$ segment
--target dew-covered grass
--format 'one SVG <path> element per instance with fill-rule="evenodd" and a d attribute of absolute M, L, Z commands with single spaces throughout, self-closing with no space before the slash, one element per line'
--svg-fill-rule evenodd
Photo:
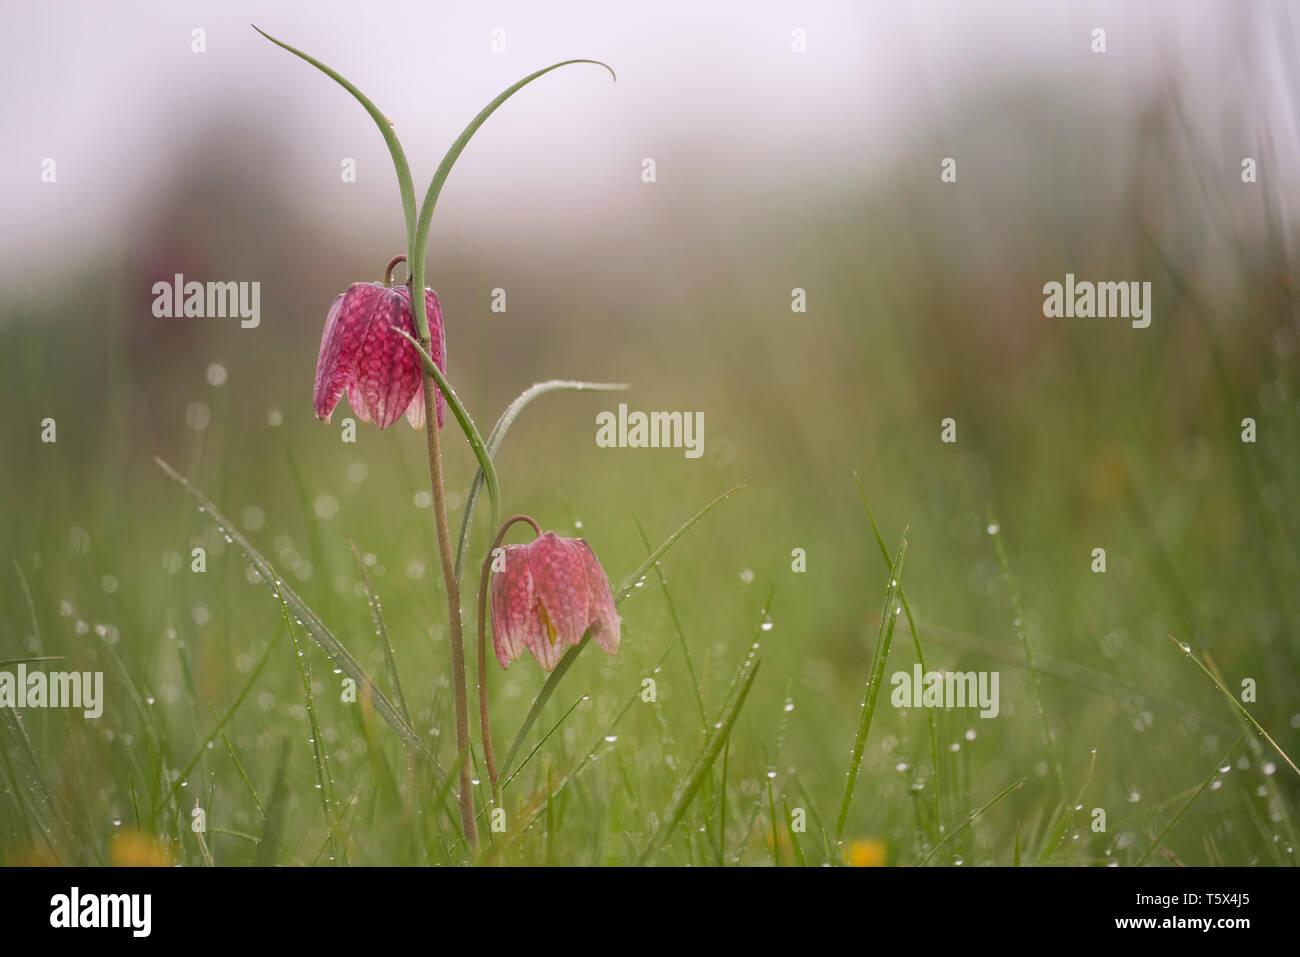
<path fill-rule="evenodd" d="M 955 250 L 944 242 L 975 215 L 933 199 L 855 191 L 806 207 L 768 196 L 726 222 L 730 246 L 692 238 L 666 268 L 654 236 L 612 249 L 492 262 L 489 252 L 440 250 L 430 276 L 446 311 L 450 378 L 495 455 L 505 513 L 527 512 L 562 535 L 587 537 L 621 598 L 623 645 L 615 657 L 586 646 L 552 683 L 530 658 L 487 672 L 504 816 L 497 823 L 472 721 L 483 864 L 890 865 L 1294 865 L 1300 744 L 1300 396 L 1297 392 L 1294 239 L 1271 234 L 1257 211 L 1281 200 L 1231 197 L 1245 239 L 1235 259 L 1174 225 L 1107 220 L 1082 199 L 1048 209 L 1060 183 L 1030 177 L 1002 190 L 1038 213 Z M 264 276 L 264 327 L 150 317 L 145 270 L 130 261 L 97 264 L 39 291 L 9 287 L 1 301 L 0 666 L 104 673 L 103 712 L 0 708 L 0 864 L 453 865 L 469 861 L 457 807 L 449 638 L 423 437 L 401 424 L 342 442 L 343 404 L 327 428 L 311 415 L 312 374 L 325 307 L 363 267 L 326 249 Z M 1044 319 L 1039 289 L 1066 272 L 1154 283 L 1152 327 Z M 634 408 L 703 410 L 706 451 L 596 448 L 594 416 L 625 401 Z M 1000 711 L 894 706 L 891 676 L 913 670 L 999 673 Z M 476 460 L 450 417 L 443 435 L 453 532 L 470 500 Z M 627 392 L 548 390 L 520 412 L 497 449 L 488 430 L 519 393 L 551 376 L 629 384 Z M 478 569 L 490 537 L 487 501 L 478 500 L 463 575 L 467 659 L 472 663 Z M 231 243 L 208 248 L 213 275 L 243 277 L 246 261 Z M 646 256 L 671 279 L 628 295 Z M 487 289 L 510 285 L 512 313 L 489 315 Z M 809 289 L 810 312 L 789 311 L 794 285 Z M 264 257 L 284 236 L 247 238 Z M 45 418 L 57 421 L 57 441 L 40 441 Z M 956 420 L 956 443 L 940 440 L 946 417 Z"/>

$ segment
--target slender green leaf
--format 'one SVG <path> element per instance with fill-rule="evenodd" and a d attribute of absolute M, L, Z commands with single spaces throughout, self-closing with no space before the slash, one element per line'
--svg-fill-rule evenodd
<path fill-rule="evenodd" d="M 1034 655 L 1019 598 L 1018 590 L 1012 572 L 1001 534 L 994 534 L 995 549 L 999 562 L 1026 659 L 1035 708 L 1052 761 L 1052 765 L 1060 794 L 1064 799 L 1066 790 L 1063 768 L 1055 740 L 1043 701 Z M 990 513 L 990 528 L 996 531 L 1000 530 L 1000 525 Z"/>
<path fill-rule="evenodd" d="M 175 778 L 169 791 L 155 806 L 151 817 L 155 818 L 164 805 L 175 797 L 185 783 L 190 773 L 207 752 L 208 746 L 216 737 L 239 708 L 251 690 L 269 659 L 270 652 L 275 645 L 274 636 L 269 642 L 231 706 L 216 724 L 211 732 L 200 745 L 195 754 Z"/>
<path fill-rule="evenodd" d="M 588 696 L 584 695 L 575 701 L 573 705 L 565 711 L 552 727 L 545 733 L 529 753 L 521 760 L 519 764 L 503 782 L 501 786 L 503 791 L 527 765 L 529 761 L 545 743 L 559 728 L 573 711 L 586 700 Z"/>
<path fill-rule="evenodd" d="M 656 564 L 654 569 L 679 641 L 694 694 L 702 725 L 707 726 L 707 715 L 702 691 L 680 619 L 668 588 L 667 581 L 660 566 Z M 634 515 L 634 521 L 647 553 L 653 551 L 648 537 L 639 520 Z"/>
<path fill-rule="evenodd" d="M 410 341 L 420 356 L 425 368 L 435 380 L 471 446 L 478 461 L 480 470 L 485 475 L 491 504 L 494 526 L 500 511 L 500 497 L 498 479 L 489 453 L 472 419 L 444 374 L 418 340 L 399 327 L 391 327 Z"/>
<path fill-rule="evenodd" d="M 488 437 L 486 444 L 488 454 L 494 460 L 504 439 L 506 433 L 517 416 L 533 399 L 548 392 L 560 390 L 577 391 L 618 391 L 627 389 L 629 385 L 620 383 L 599 383 L 570 380 L 549 380 L 532 386 L 513 400 L 498 420 Z M 468 543 L 473 514 L 484 480 L 484 472 L 481 465 L 471 482 L 465 501 L 454 566 L 457 580 L 462 576 L 464 558 L 468 548 Z"/>
<path fill-rule="evenodd" d="M 1195 791 L 1171 818 L 1136 862 L 1136 866 L 1141 866 L 1160 845 L 1190 806 L 1196 799 L 1213 781 L 1221 773 L 1219 768 L 1228 765 L 1232 755 L 1245 736 L 1243 733 L 1233 744 L 1220 762 L 1216 763 L 1214 770 L 1206 777 Z"/>
<path fill-rule="evenodd" d="M 472 137 L 491 115 L 512 96 L 526 85 L 546 74 L 567 65 L 586 63 L 603 66 L 616 81 L 616 74 L 607 64 L 591 59 L 574 59 L 560 62 L 532 73 L 509 87 L 490 102 L 466 127 L 445 154 L 430 184 L 420 211 L 414 249 L 416 256 L 412 263 L 422 264 L 428 231 L 440 192 L 454 164 Z"/>
<path fill-rule="evenodd" d="M 221 737 L 233 764 L 248 790 L 259 811 L 265 819 L 266 809 L 255 788 L 248 776 L 242 762 L 240 761 L 228 736 L 223 728 L 220 732 Z M 209 710 L 214 720 L 221 721 L 214 708 L 209 702 Z"/>
<path fill-rule="evenodd" d="M 311 733 L 311 739 L 322 808 L 325 816 L 330 841 L 336 849 L 336 855 L 341 852 L 336 832 L 339 822 L 334 778 L 329 768 L 327 752 L 316 712 L 306 657 L 298 642 L 293 625 L 293 620 L 283 594 L 278 577 L 275 577 L 275 591 L 281 607 L 302 683 Z"/>
<path fill-rule="evenodd" d="M 408 162 L 390 121 L 356 86 L 322 62 L 253 26 L 254 29 L 268 40 L 312 65 L 343 87 L 362 105 L 376 123 L 389 149 L 397 177 L 406 227 L 408 249 L 413 248 L 417 220 L 413 182 Z"/>
<path fill-rule="evenodd" d="M 924 709 L 927 714 L 932 767 L 935 839 L 942 828 L 942 813 L 943 809 L 941 771 L 937 739 L 937 724 L 934 709 Z M 854 478 L 859 490 L 861 500 L 886 567 L 890 564 L 890 555 L 886 544 L 869 505 L 861 482 L 855 472 Z M 905 591 L 900 585 L 899 598 L 909 625 L 918 661 L 924 674 L 927 670 L 916 624 L 906 597 Z"/>
<path fill-rule="evenodd" d="M 918 866 L 925 864 L 944 846 L 992 806 L 1013 791 L 1019 789 L 1026 779 L 1022 777 L 997 794 L 992 799 L 970 813 L 965 820 L 950 831 L 944 839 L 938 844 L 919 862 Z"/>
<path fill-rule="evenodd" d="M 688 531 L 713 509 L 732 495 L 749 485 L 755 480 L 752 476 L 711 501 L 674 532 L 656 549 L 652 552 L 632 574 L 627 577 L 614 593 L 614 602 L 619 603 L 634 590 L 638 582 L 642 581 L 660 558 Z"/>
<path fill-rule="evenodd" d="M 808 867 L 798 834 L 793 826 L 793 821 L 788 802 L 783 797 L 783 810 L 789 838 L 791 843 L 796 865 L 800 867 Z"/>
<path fill-rule="evenodd" d="M 418 222 L 413 234 L 408 231 L 408 259 L 412 288 L 419 290 L 425 289 L 424 262 L 429 228 L 441 189 L 455 162 L 473 135 L 494 111 L 522 87 L 551 71 L 573 63 L 591 63 L 603 66 L 614 76 L 614 71 L 605 64 L 592 60 L 572 60 L 561 62 L 540 70 L 517 82 L 495 98 L 474 118 L 448 150 L 434 175 L 419 213 Z M 424 295 L 412 296 L 416 328 L 424 340 L 429 338 L 429 330 Z"/>
<path fill-rule="evenodd" d="M 881 620 L 871 668 L 861 710 L 859 725 L 853 748 L 845 790 L 835 832 L 835 841 L 838 846 L 842 836 L 858 776 L 870 726 L 879 695 L 897 617 L 895 605 L 907 543 L 906 530 L 900 543 L 891 570 L 881 614 Z"/>
<path fill-rule="evenodd" d="M 398 707 L 403 718 L 410 724 L 410 714 L 405 699 L 395 661 L 395 656 L 383 616 L 379 598 L 374 589 L 363 559 L 353 540 L 348 541 L 356 560 L 378 635 L 382 643 L 390 679 L 392 683 Z"/>
<path fill-rule="evenodd" d="M 1300 775 L 1300 769 L 1255 719 L 1216 675 L 1193 653 L 1188 645 L 1177 642 L 1173 636 L 1169 636 L 1170 640 L 1177 644 L 1180 648 L 1215 685 L 1220 691 L 1247 720 L 1250 724 L 1278 753 L 1293 771 Z"/>
<path fill-rule="evenodd" d="M 1091 753 L 1089 766 L 1082 785 L 1073 801 L 1065 800 L 1058 819 L 1044 843 L 1038 863 L 1045 864 L 1062 839 L 1070 821 L 1075 811 L 1080 805 L 1095 768 L 1096 760 L 1096 751 L 1094 747 Z"/>
<path fill-rule="evenodd" d="M 651 861 L 664 842 L 668 839 L 690 805 L 723 746 L 729 739 L 736 720 L 755 678 L 761 661 L 755 654 L 750 653 L 741 665 L 738 693 L 711 735 L 704 749 L 676 791 L 656 830 L 638 860 L 638 864 L 645 864 Z"/>

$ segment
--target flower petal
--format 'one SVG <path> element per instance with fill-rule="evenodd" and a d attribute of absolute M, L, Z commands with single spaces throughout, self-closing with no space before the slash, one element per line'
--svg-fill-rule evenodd
<path fill-rule="evenodd" d="M 407 410 L 412 398 L 420 386 L 422 374 L 418 354 L 409 341 L 396 331 L 395 326 L 413 334 L 414 326 L 407 300 L 395 290 L 384 290 L 382 304 L 372 312 L 370 333 L 364 343 L 357 363 L 356 380 L 365 404 L 380 430 L 389 427 Z"/>
<path fill-rule="evenodd" d="M 348 384 L 347 393 L 349 403 L 356 417 L 362 422 L 371 422 L 373 417 L 357 383 L 355 379 Z"/>
<path fill-rule="evenodd" d="M 406 416 L 412 427 L 418 431 L 424 428 L 426 417 L 424 389 L 422 385 L 415 395 L 406 411 Z"/>
<path fill-rule="evenodd" d="M 607 578 L 594 553 L 584 538 L 580 542 L 584 550 L 584 563 L 589 596 L 589 615 L 592 640 L 607 653 L 614 654 L 618 649 L 621 633 L 621 623 Z"/>
<path fill-rule="evenodd" d="M 561 538 L 553 532 L 548 532 L 528 545 L 530 567 L 539 602 L 553 632 L 547 632 L 548 659 L 555 650 L 555 661 L 565 646 L 577 645 L 589 624 L 590 589 L 587 581 L 583 547 L 578 540 Z"/>
<path fill-rule="evenodd" d="M 541 623 L 536 614 L 536 600 L 528 556 L 523 545 L 512 545 L 503 547 L 504 568 L 493 576 L 490 587 L 491 621 L 495 654 L 503 669 L 521 656 L 525 647 L 533 648 L 541 632 Z"/>
<path fill-rule="evenodd" d="M 447 355 L 444 324 L 439 301 L 434 290 L 426 287 L 425 293 L 427 318 L 429 323 L 430 339 L 429 354 L 441 371 L 445 374 L 447 369 Z M 402 300 L 413 323 L 409 331 L 415 336 L 413 315 L 410 311 L 410 290 L 402 285 L 395 290 Z M 439 388 L 435 396 L 439 430 L 443 427 L 445 419 L 445 400 Z M 417 353 L 416 361 L 422 377 L 424 371 Z"/>
<path fill-rule="evenodd" d="M 366 324 L 354 321 L 352 316 L 343 317 L 341 308 L 347 294 L 340 294 L 334 300 L 328 312 L 322 335 L 315 380 L 313 400 L 316 416 L 328 422 L 345 388 L 355 374 L 355 360 L 368 328 Z"/>

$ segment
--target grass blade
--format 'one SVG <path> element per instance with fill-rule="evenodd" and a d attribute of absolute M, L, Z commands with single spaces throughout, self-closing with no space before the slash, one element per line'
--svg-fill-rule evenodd
<path fill-rule="evenodd" d="M 761 661 L 752 651 L 742 663 L 738 676 L 739 691 L 711 736 L 701 754 L 675 793 L 658 827 L 638 860 L 638 864 L 645 864 L 652 860 L 659 847 L 667 840 L 690 805 L 723 746 L 728 741 L 738 715 L 752 685 Z"/>
<path fill-rule="evenodd" d="M 942 827 L 942 796 L 939 755 L 937 740 L 937 722 L 933 709 L 925 709 L 927 714 L 931 756 L 935 815 L 935 840 Z M 883 559 L 888 567 L 890 561 L 889 551 L 868 503 L 862 483 L 855 472 L 854 478 L 859 490 L 861 500 Z M 918 661 L 924 674 L 927 668 L 919 639 L 918 630 L 903 589 L 900 585 L 899 596 L 909 627 Z"/>
<path fill-rule="evenodd" d="M 377 633 L 381 640 L 389 673 L 397 703 L 403 718 L 410 724 L 410 713 L 406 703 L 395 662 L 394 653 L 383 616 L 379 599 L 374 590 L 363 559 L 353 540 L 348 541 L 356 559 L 371 610 Z"/>
<path fill-rule="evenodd" d="M 556 722 L 542 737 L 534 747 L 520 762 L 508 777 L 502 781 L 501 787 L 503 791 L 522 771 L 527 765 L 529 761 L 545 743 L 559 728 L 573 711 L 581 704 L 588 699 L 588 695 L 583 695 L 567 710 L 561 716 Z"/>
<path fill-rule="evenodd" d="M 684 656 L 686 666 L 698 708 L 702 725 L 707 725 L 707 715 L 702 692 L 683 629 L 668 587 L 666 578 L 657 563 L 654 568 L 659 583 Z M 652 551 L 650 542 L 639 520 L 634 515 L 634 520 L 639 534 L 648 553 Z"/>
<path fill-rule="evenodd" d="M 783 811 L 796 866 L 803 867 L 808 866 L 798 835 L 793 826 L 793 822 L 788 802 L 783 797 Z"/>
<path fill-rule="evenodd" d="M 152 822 L 164 805 L 173 799 L 179 792 L 190 773 L 207 752 L 208 746 L 216 737 L 239 708 L 251 690 L 260 674 L 269 660 L 270 653 L 275 643 L 274 636 L 268 643 L 259 660 L 251 671 L 248 679 L 230 707 L 218 721 L 211 732 L 200 745 L 194 756 L 176 777 L 169 791 L 155 806 L 151 818 Z"/>
<path fill-rule="evenodd" d="M 873 714 L 877 703 L 897 616 L 895 610 L 901 570 L 907 547 L 906 528 L 892 565 L 881 615 L 881 620 L 870 673 L 864 697 L 858 729 L 853 748 L 848 777 L 835 832 L 835 844 L 839 845 L 847 818 L 860 767 Z"/>
<path fill-rule="evenodd" d="M 1000 533 L 1000 524 L 990 515 L 989 528 L 994 532 L 995 550 L 1000 563 L 1004 580 L 1015 619 L 1021 624 L 1017 627 L 1025 655 L 1035 707 L 1052 760 L 1053 767 L 1059 790 L 1064 799 L 1066 792 L 1063 768 L 1043 702 L 1031 644 L 1028 637 L 1024 616 L 1004 545 Z"/>
<path fill-rule="evenodd" d="M 958 825 L 918 863 L 918 866 L 924 865 L 945 845 L 959 833 L 972 823 L 984 812 L 1014 790 L 1020 789 L 1026 778 L 1021 778 L 996 795 L 992 799 L 970 813 L 962 823 Z"/>
<path fill-rule="evenodd" d="M 711 501 L 674 532 L 656 549 L 646 559 L 614 592 L 614 599 L 617 604 L 631 593 L 637 582 L 645 578 L 646 574 L 672 545 L 713 509 L 732 495 L 744 488 L 755 480 L 752 476 Z"/>
<path fill-rule="evenodd" d="M 223 728 L 220 733 L 221 737 L 229 755 L 240 777 L 243 781 L 259 811 L 265 820 L 266 808 L 258 795 L 254 786 L 249 778 L 230 741 Z M 214 708 L 209 703 L 209 710 L 216 721 L 220 720 Z"/>
<path fill-rule="evenodd" d="M 1060 817 L 1045 841 L 1038 861 L 1040 865 L 1045 864 L 1062 839 L 1075 810 L 1081 803 L 1095 768 L 1096 758 L 1096 751 L 1094 747 L 1091 754 L 1089 766 L 1083 782 L 1074 800 L 1066 803 L 1062 808 Z"/>
<path fill-rule="evenodd" d="M 1135 866 L 1141 866 L 1157 848 L 1197 797 L 1205 790 L 1220 773 L 1219 768 L 1227 764 L 1230 760 L 1232 754 L 1245 737 L 1243 733 L 1234 743 L 1220 762 L 1216 763 L 1214 769 L 1172 817 L 1137 861 Z"/>
<path fill-rule="evenodd" d="M 225 518 L 211 501 L 162 459 L 155 457 L 155 461 L 163 471 L 186 491 L 212 519 L 223 533 L 229 537 L 271 590 L 279 592 L 295 618 L 338 666 L 358 683 L 360 689 L 368 693 L 375 709 L 409 746 L 417 749 L 430 758 L 436 769 L 437 765 L 416 733 L 348 650 L 329 630 L 310 607 L 284 582 L 280 582 L 268 560 Z"/>
<path fill-rule="evenodd" d="M 276 591 L 289 635 L 302 683 L 311 733 L 311 741 L 321 799 L 330 841 L 334 846 L 337 854 L 341 846 L 336 833 L 337 825 L 337 803 L 334 780 L 329 768 L 324 742 L 315 707 L 310 678 L 304 653 L 298 642 L 293 626 L 293 621 L 277 580 Z"/>
<path fill-rule="evenodd" d="M 1193 653 L 1188 645 L 1177 642 L 1172 636 L 1168 637 L 1179 647 L 1215 685 L 1234 706 L 1246 719 L 1250 724 L 1277 752 L 1296 773 L 1300 776 L 1300 770 L 1292 760 L 1244 707 L 1216 675 Z"/>

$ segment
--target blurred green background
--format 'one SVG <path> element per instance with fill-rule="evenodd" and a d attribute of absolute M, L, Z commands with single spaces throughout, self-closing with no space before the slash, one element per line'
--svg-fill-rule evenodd
<path fill-rule="evenodd" d="M 749 32 L 704 53 L 680 39 L 686 79 L 743 101 L 734 113 L 687 106 L 668 127 L 619 112 L 621 91 L 651 88 L 660 48 L 616 57 L 636 16 L 588 21 L 561 45 L 490 62 L 486 34 L 454 88 L 469 108 L 438 110 L 441 144 L 509 81 L 565 55 L 609 56 L 621 80 L 569 67 L 512 99 L 461 157 L 433 226 L 428 274 L 446 313 L 450 378 L 484 433 L 518 392 L 548 377 L 629 382 L 627 394 L 548 394 L 522 413 L 497 459 L 506 509 L 589 541 L 616 585 L 659 542 L 709 500 L 753 476 L 674 547 L 624 605 L 620 654 L 583 652 L 528 741 L 563 720 L 505 794 L 510 824 L 540 814 L 501 856 L 512 863 L 627 863 L 643 848 L 705 741 L 682 638 L 712 719 L 755 640 L 762 664 L 727 748 L 659 859 L 679 863 L 1013 863 L 1293 864 L 1297 776 L 1264 739 L 1243 733 L 1241 717 L 1168 636 L 1211 658 L 1231 690 L 1257 682 L 1252 714 L 1288 754 L 1300 752 L 1297 298 L 1294 59 L 1231 75 L 1235 111 L 1202 97 L 1245 41 L 1271 51 L 1290 22 L 1262 17 L 1258 31 L 1217 32 L 1213 9 L 1159 47 L 1145 46 L 1172 4 L 1129 29 L 1113 20 L 1105 58 L 1088 51 L 1088 16 L 1015 21 L 942 92 L 899 79 L 906 127 L 877 152 L 850 106 L 887 91 L 834 86 L 836 103 L 813 102 L 820 79 L 783 76 L 793 14 L 763 7 L 775 53 L 749 61 Z M 0 714 L 0 862 L 445 863 L 459 861 L 453 801 L 434 802 L 435 777 L 362 705 L 342 703 L 330 661 L 299 632 L 343 822 L 329 842 L 300 674 L 276 599 L 152 458 L 162 456 L 224 510 L 386 689 L 388 673 L 349 540 L 369 564 L 414 722 L 444 769 L 454 766 L 445 603 L 433 532 L 423 436 L 361 425 L 353 444 L 313 418 L 310 388 L 327 305 L 352 281 L 375 280 L 402 242 L 400 210 L 381 141 L 358 106 L 307 66 L 234 26 L 213 34 L 257 67 L 236 82 L 265 92 L 196 103 L 203 120 L 174 138 L 139 137 L 127 150 L 160 170 L 92 235 L 44 227 L 88 186 L 39 181 L 30 157 L 9 238 L 41 263 L 9 268 L 0 295 L 0 380 L 5 406 L 0 474 L 0 660 L 61 655 L 43 667 L 105 672 L 105 715 L 37 709 Z M 842 848 L 832 839 L 889 575 L 858 494 L 856 472 L 891 551 L 908 528 L 903 583 L 928 668 L 1000 671 L 1001 715 L 937 711 L 938 804 L 927 714 L 878 704 Z M 437 63 L 357 61 L 340 12 L 323 25 L 259 24 L 330 62 L 412 126 L 424 108 L 398 91 L 405 77 L 448 79 Z M 243 331 L 235 319 L 154 319 L 151 285 L 179 271 L 189 280 L 261 281 L 261 327 Z M 702 411 L 706 454 L 595 447 L 595 415 L 623 400 L 633 409 Z M 1041 286 L 1070 272 L 1080 279 L 1151 282 L 1153 323 L 1043 318 Z M 544 678 L 528 658 L 489 676 L 499 758 Z M 443 433 L 454 531 L 475 462 L 450 417 Z M 916 22 L 893 25 L 920 76 L 952 41 Z M 847 17 L 857 44 L 889 46 L 842 4 L 816 7 L 815 39 Z M 1000 49 L 1048 36 L 1057 62 L 995 66 Z M 764 73 L 810 98 L 765 108 L 744 79 Z M 1020 631 L 1032 646 L 1064 790 L 1036 712 Z M 487 531 L 483 509 L 464 583 L 468 634 Z M 915 642 L 901 617 L 885 673 L 912 669 Z M 338 182 L 339 157 L 358 155 L 367 174 L 355 185 Z M 439 154 L 411 150 L 418 193 Z M 765 153 L 752 136 L 769 122 L 789 134 Z M 204 84 L 222 90 L 221 47 L 214 41 Z M 1022 777 L 1026 782 L 965 828 L 966 816 Z M 705 15 L 670 7 L 671 22 L 708 32 Z M 269 643 L 267 665 L 211 743 Z M 1217 767 L 1225 766 L 1158 843 L 1163 828 Z M 206 847 L 188 827 L 195 802 L 207 812 Z M 811 819 L 795 848 L 787 822 L 794 807 Z M 939 161 L 957 159 L 957 183 L 940 183 Z M 207 548 L 207 573 L 190 572 L 190 550 Z M 1258 159 L 1259 182 L 1241 182 L 1244 156 Z M 640 181 L 643 157 L 657 158 L 657 182 Z M 57 443 L 40 442 L 44 418 L 57 420 Z M 944 418 L 956 419 L 957 443 L 939 441 Z M 1106 548 L 1108 572 L 1089 570 L 1096 547 Z M 1244 417 L 1258 423 L 1255 444 L 1240 441 Z M 791 312 L 793 288 L 806 289 L 807 312 Z M 490 311 L 494 288 L 507 290 L 507 312 Z M 807 572 L 791 571 L 792 549 L 806 549 Z M 658 702 L 635 697 L 653 673 Z M 601 116 L 620 118 L 604 147 Z"/>

